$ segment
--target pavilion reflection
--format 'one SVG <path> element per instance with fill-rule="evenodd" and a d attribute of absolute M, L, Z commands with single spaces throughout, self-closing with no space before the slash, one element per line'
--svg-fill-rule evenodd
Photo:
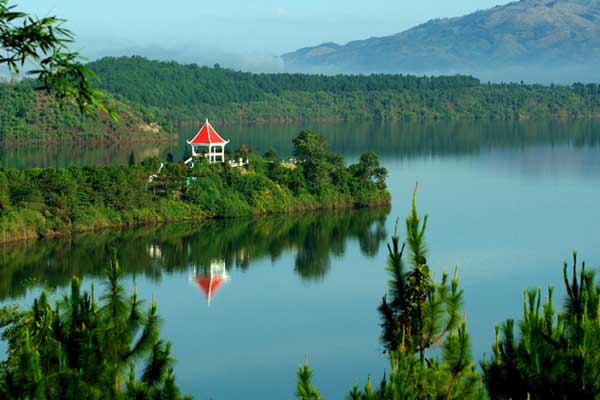
<path fill-rule="evenodd" d="M 186 277 L 191 274 L 209 302 L 213 300 L 216 291 L 226 284 L 232 269 L 251 270 L 253 264 L 261 259 L 277 260 L 285 254 L 292 254 L 294 260 L 291 266 L 301 280 L 319 281 L 325 278 L 331 266 L 331 258 L 343 255 L 350 241 L 354 241 L 365 256 L 374 257 L 386 239 L 385 221 L 389 212 L 389 208 L 331 211 L 318 213 L 279 215 L 256 218 L 180 223 L 89 233 L 62 239 L 36 241 L 0 246 L 0 300 L 24 296 L 29 288 L 44 287 L 51 289 L 69 286 L 72 276 L 101 278 L 114 248 L 117 252 L 124 274 L 159 282 L 164 275 L 180 274 Z"/>
<path fill-rule="evenodd" d="M 194 266 L 192 274 L 190 277 L 190 281 L 194 282 L 203 292 L 207 300 L 209 307 L 212 299 L 219 288 L 230 280 L 226 267 L 225 260 L 221 259 L 213 259 L 207 268 Z"/>

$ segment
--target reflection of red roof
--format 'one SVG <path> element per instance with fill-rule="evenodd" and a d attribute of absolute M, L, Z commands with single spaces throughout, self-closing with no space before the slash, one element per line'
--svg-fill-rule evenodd
<path fill-rule="evenodd" d="M 229 141 L 224 140 L 217 132 L 207 120 L 205 123 L 192 140 L 188 141 L 189 144 L 201 145 L 216 144 L 225 144 Z"/>
<path fill-rule="evenodd" d="M 226 278 L 221 276 L 213 277 L 212 279 L 209 277 L 203 277 L 199 276 L 195 278 L 197 283 L 204 293 L 209 300 L 213 297 L 217 289 L 221 286 L 223 282 L 225 282 Z"/>

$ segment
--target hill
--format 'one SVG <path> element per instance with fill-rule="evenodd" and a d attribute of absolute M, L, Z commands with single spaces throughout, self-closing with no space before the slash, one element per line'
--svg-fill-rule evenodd
<path fill-rule="evenodd" d="M 25 80 L 17 84 L 0 83 L 0 144 L 10 144 L 34 142 L 67 142 L 84 143 L 156 141 L 170 140 L 174 138 L 174 130 L 165 127 L 143 109 L 123 100 L 118 100 L 109 94 L 105 94 L 105 102 L 119 114 L 119 121 L 114 120 L 101 112 L 95 118 L 81 114 L 75 106 L 61 104 L 35 89 L 32 81 Z"/>
<path fill-rule="evenodd" d="M 482 84 L 479 80 L 469 76 L 453 76 L 419 77 L 411 75 L 338 75 L 334 76 L 301 74 L 255 74 L 235 71 L 217 66 L 212 68 L 149 60 L 141 57 L 110 57 L 88 64 L 101 79 L 101 87 L 121 99 L 139 105 L 147 115 L 173 122 L 202 120 L 206 117 L 230 123 L 302 120 L 391 120 L 414 119 L 505 119 L 559 117 L 587 117 L 600 115 L 600 85 L 551 86 L 512 84 Z"/>
<path fill-rule="evenodd" d="M 473 119 L 576 118 L 600 116 L 600 84 L 553 86 L 515 84 L 483 84 L 476 78 L 461 75 L 436 77 L 390 74 L 360 75 L 261 74 L 239 72 L 217 66 L 211 68 L 150 60 L 140 57 L 110 57 L 98 60 L 88 65 L 97 73 L 108 104 L 120 113 L 121 121 L 114 121 L 99 113 L 98 118 L 83 117 L 75 107 L 63 107 L 35 90 L 31 81 L 24 81 L 18 84 L 0 84 L 0 144 L 38 142 L 126 142 L 172 140 L 176 124 L 200 121 L 207 117 L 216 122 L 229 123 L 252 123 L 314 120 L 323 121 L 349 120 L 358 121 L 394 121 L 410 119 Z"/>
<path fill-rule="evenodd" d="M 485 80 L 553 82 L 598 81 L 596 72 L 600 64 L 600 0 L 522 0 L 460 17 L 434 20 L 397 34 L 354 41 L 344 45 L 329 43 L 301 49 L 282 56 L 287 70 L 294 71 L 328 73 L 365 73 L 380 72 L 389 73 L 442 74 L 457 73 L 472 74 Z"/>

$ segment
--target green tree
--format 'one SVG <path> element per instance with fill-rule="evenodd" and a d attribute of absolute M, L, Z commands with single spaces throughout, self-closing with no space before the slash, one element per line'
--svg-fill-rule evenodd
<path fill-rule="evenodd" d="M 524 398 L 541 399 L 565 399 L 569 398 L 586 399 L 596 399 L 600 397 L 600 285 L 596 284 L 594 271 L 586 271 L 584 262 L 577 272 L 577 257 L 574 253 L 571 277 L 566 262 L 563 267 L 563 277 L 567 296 L 562 309 L 557 311 L 553 303 L 553 290 L 551 286 L 543 302 L 540 288 L 525 290 L 524 297 L 523 317 L 517 324 L 512 320 L 508 320 L 496 328 L 496 342 L 492 348 L 492 359 L 481 362 L 485 383 L 492 399 Z M 518 328 L 518 335 L 515 334 L 515 324 Z"/>
<path fill-rule="evenodd" d="M 94 112 L 98 108 L 116 117 L 115 113 L 107 109 L 99 99 L 99 93 L 93 88 L 91 83 L 95 77 L 93 71 L 86 67 L 78 61 L 79 55 L 68 48 L 73 41 L 73 33 L 63 26 L 64 21 L 55 16 L 51 16 L 39 19 L 16 9 L 16 5 L 10 5 L 8 0 L 0 0 L 0 65 L 6 64 L 11 72 L 19 73 L 24 66 L 32 64 L 34 69 L 27 73 L 36 78 L 39 83 L 38 88 L 53 94 L 62 100 L 74 100 L 81 111 Z"/>
<path fill-rule="evenodd" d="M 388 174 L 387 168 L 381 167 L 377 156 L 374 152 L 368 152 L 360 156 L 359 162 L 351 167 L 351 171 L 354 176 L 362 180 L 362 183 L 372 183 L 381 189 L 385 189 L 385 180 Z"/>
<path fill-rule="evenodd" d="M 271 147 L 264 153 L 263 158 L 266 160 L 272 162 L 278 161 L 278 156 L 276 150 L 272 147 Z"/>
<path fill-rule="evenodd" d="M 373 388 L 370 377 L 362 390 L 356 383 L 347 396 L 353 400 L 453 399 L 468 399 L 485 398 L 481 377 L 477 371 L 471 354 L 470 339 L 466 329 L 466 323 L 462 315 L 462 291 L 459 287 L 457 274 L 449 282 L 448 274 L 444 273 L 440 282 L 434 281 L 426 259 L 427 251 L 425 241 L 427 217 L 421 218 L 416 211 L 416 188 L 410 214 L 406 220 L 406 234 L 411 268 L 407 272 L 403 259 L 405 244 L 401 245 L 396 228 L 389 250 L 387 269 L 391 276 L 389 283 L 389 299 L 385 296 L 379 309 L 382 319 L 382 341 L 389 355 L 391 368 L 388 377 L 384 377 L 378 388 Z M 298 384 L 307 379 L 299 374 Z"/>
<path fill-rule="evenodd" d="M 0 310 L 0 328 L 5 328 L 2 338 L 8 342 L 8 359 L 0 364 L 0 397 L 7 399 L 76 399 L 80 398 L 93 399 L 115 398 L 181 399 L 171 367 L 170 346 L 159 339 L 159 323 L 155 302 L 144 312 L 141 308 L 142 304 L 135 291 L 128 297 L 121 283 L 121 270 L 117 260 L 113 258 L 106 272 L 106 291 L 97 304 L 93 286 L 90 293 L 81 291 L 79 278 L 72 278 L 71 293 L 52 307 L 44 293 L 35 300 L 31 311 L 21 311 L 14 308 Z M 147 358 L 140 377 L 136 377 L 135 368 L 136 360 Z"/>
<path fill-rule="evenodd" d="M 305 364 L 298 369 L 297 374 L 297 379 L 296 398 L 299 400 L 323 400 L 319 392 L 319 390 L 312 385 L 312 371 L 308 363 L 308 356 Z"/>
<path fill-rule="evenodd" d="M 135 155 L 133 151 L 134 150 L 132 150 L 129 155 L 128 161 L 128 165 L 131 166 L 135 165 L 136 164 Z"/>
<path fill-rule="evenodd" d="M 327 183 L 329 178 L 328 158 L 329 152 L 329 147 L 325 138 L 319 134 L 309 131 L 302 131 L 297 137 L 293 139 L 293 145 L 294 147 L 293 154 L 302 167 L 305 179 L 313 192 Z"/>

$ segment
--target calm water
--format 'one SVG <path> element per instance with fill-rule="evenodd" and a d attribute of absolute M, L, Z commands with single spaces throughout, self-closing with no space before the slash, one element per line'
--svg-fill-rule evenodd
<path fill-rule="evenodd" d="M 328 136 L 333 148 L 353 160 L 366 150 L 375 150 L 390 173 L 389 186 L 394 200 L 391 209 L 269 217 L 256 219 L 169 225 L 80 236 L 69 239 L 6 246 L 0 250 L 0 303 L 29 302 L 42 285 L 60 292 L 73 274 L 83 275 L 88 283 L 97 282 L 111 247 L 117 247 L 131 288 L 135 280 L 142 297 L 156 296 L 163 319 L 163 335 L 172 341 L 178 381 L 184 391 L 203 399 L 280 399 L 293 398 L 296 368 L 308 353 L 317 384 L 328 399 L 341 399 L 357 378 L 363 383 L 370 372 L 378 379 L 387 366 L 378 341 L 379 329 L 376 308 L 386 289 L 385 248 L 396 218 L 406 216 L 414 183 L 419 180 L 419 209 L 430 214 L 428 237 L 431 267 L 438 273 L 452 270 L 458 265 L 475 356 L 479 360 L 493 341 L 495 323 L 520 314 L 524 287 L 555 285 L 561 290 L 562 264 L 575 248 L 591 267 L 600 265 L 600 236 L 596 233 L 600 214 L 600 121 L 551 121 L 512 123 L 441 123 L 382 126 L 363 124 L 323 124 L 223 127 L 219 131 L 235 145 L 246 143 L 260 153 L 273 146 L 283 157 L 291 152 L 291 138 L 302 128 L 314 129 Z M 178 145 L 91 148 L 44 147 L 0 150 L 0 165 L 17 167 L 125 162 L 133 147 L 138 159 L 152 155 L 182 157 L 182 141 L 194 134 L 194 128 L 185 128 Z"/>

